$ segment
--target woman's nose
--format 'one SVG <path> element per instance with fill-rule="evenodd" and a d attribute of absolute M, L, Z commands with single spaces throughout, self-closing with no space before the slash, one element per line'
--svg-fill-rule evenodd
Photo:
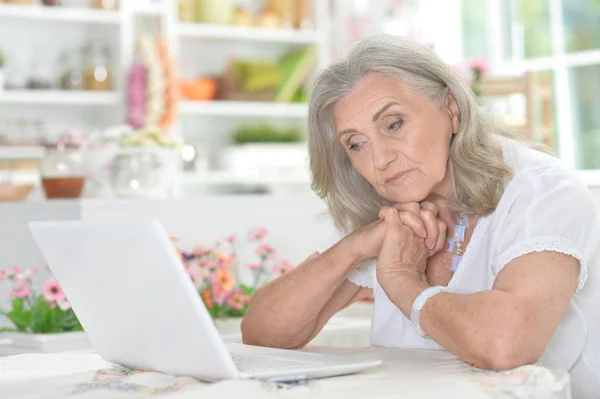
<path fill-rule="evenodd" d="M 386 169 L 397 159 L 397 155 L 393 149 L 386 143 L 382 142 L 375 143 L 371 142 L 371 146 L 374 165 L 376 169 L 382 170 Z"/>

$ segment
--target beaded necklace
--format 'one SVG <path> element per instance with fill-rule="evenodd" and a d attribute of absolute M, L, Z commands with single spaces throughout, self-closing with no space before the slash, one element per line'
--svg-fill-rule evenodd
<path fill-rule="evenodd" d="M 466 229 L 470 227 L 469 221 L 467 215 L 460 215 L 454 228 L 454 238 L 447 237 L 447 241 L 449 245 L 448 252 L 452 253 L 451 267 L 451 271 L 454 272 L 456 271 L 461 260 L 464 250 L 465 233 Z"/>

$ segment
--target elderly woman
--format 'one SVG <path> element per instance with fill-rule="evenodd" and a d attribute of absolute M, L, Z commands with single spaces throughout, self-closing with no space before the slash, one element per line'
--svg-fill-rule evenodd
<path fill-rule="evenodd" d="M 340 235 L 335 243 L 321 253 L 315 252 L 290 273 L 260 289 L 251 301 L 242 326 L 245 344 L 295 349 L 308 343 L 335 313 L 372 293 L 374 297 L 371 340 L 375 346 L 410 348 L 443 348 L 476 366 L 499 371 L 542 360 L 545 365 L 570 371 L 575 397 L 597 398 L 600 394 L 600 272 L 600 219 L 588 188 L 557 159 L 528 145 L 486 114 L 465 81 L 430 50 L 404 38 L 377 35 L 357 43 L 346 56 L 326 69 L 317 80 L 310 101 L 308 141 L 314 190 L 325 200 Z"/>

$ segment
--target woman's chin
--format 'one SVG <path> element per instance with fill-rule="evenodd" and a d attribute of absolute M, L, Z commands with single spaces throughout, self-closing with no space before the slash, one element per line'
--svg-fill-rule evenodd
<path fill-rule="evenodd" d="M 393 203 L 403 203 L 420 202 L 427 198 L 428 193 L 424 192 L 419 192 L 416 190 L 408 190 L 405 188 L 394 188 L 387 188 L 384 193 L 379 193 L 383 198 Z"/>

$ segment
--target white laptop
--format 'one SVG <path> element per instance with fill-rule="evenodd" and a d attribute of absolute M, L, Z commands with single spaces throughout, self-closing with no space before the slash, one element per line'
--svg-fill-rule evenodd
<path fill-rule="evenodd" d="M 224 343 L 184 267 L 171 241 L 158 221 L 94 222 L 83 221 L 29 222 L 29 228 L 49 267 L 63 289 L 97 353 L 107 361 L 142 370 L 152 370 L 175 375 L 191 376 L 204 381 L 215 381 L 234 378 L 253 378 L 277 381 L 290 381 L 348 374 L 379 365 L 382 361 L 348 356 L 335 356 L 297 351 Z"/>

